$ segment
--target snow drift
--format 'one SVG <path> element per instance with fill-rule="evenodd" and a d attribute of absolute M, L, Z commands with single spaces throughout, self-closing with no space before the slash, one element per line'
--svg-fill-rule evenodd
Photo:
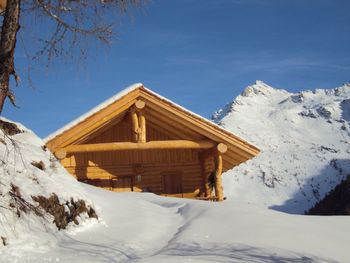
<path fill-rule="evenodd" d="M 261 205 L 283 211 L 294 213 L 303 213 L 321 199 L 350 173 L 350 163 L 349 159 L 350 147 L 350 85 L 346 84 L 341 87 L 333 89 L 317 89 L 313 91 L 304 91 L 297 93 L 290 93 L 281 89 L 275 89 L 258 80 L 254 85 L 248 87 L 233 101 L 213 115 L 213 120 L 225 128 L 254 144 L 261 149 L 261 153 L 253 159 L 229 171 L 223 177 L 224 188 L 227 198 Z"/>
<path fill-rule="evenodd" d="M 59 229 L 70 228 L 74 225 L 85 223 L 89 217 L 97 217 L 94 212 L 93 205 L 82 186 L 70 175 L 66 171 L 45 147 L 43 142 L 32 132 L 20 124 L 0 118 L 0 238 L 0 251 L 3 246 L 9 246 L 5 253 L 11 253 L 11 247 L 21 246 L 22 249 L 35 249 L 39 247 L 54 245 L 56 236 L 60 234 Z"/>

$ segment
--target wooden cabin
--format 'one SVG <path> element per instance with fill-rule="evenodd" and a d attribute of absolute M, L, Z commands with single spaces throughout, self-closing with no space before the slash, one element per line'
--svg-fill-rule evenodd
<path fill-rule="evenodd" d="M 7 0 L 0 0 L 0 15 L 2 15 L 2 14 L 5 10 L 7 4 Z"/>
<path fill-rule="evenodd" d="M 130 191 L 141 192 L 151 192 L 159 195 L 217 200 L 222 201 L 224 197 L 221 181 L 221 174 L 239 164 L 257 155 L 259 151 L 257 148 L 215 124 L 181 107 L 146 88 L 141 84 L 135 84 L 122 91 L 77 119 L 50 135 L 45 140 L 47 146 L 54 154 L 68 171 L 80 181 L 110 190 L 120 192 Z"/>

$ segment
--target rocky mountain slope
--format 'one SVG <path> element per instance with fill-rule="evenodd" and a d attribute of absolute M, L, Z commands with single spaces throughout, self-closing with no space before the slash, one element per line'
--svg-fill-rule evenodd
<path fill-rule="evenodd" d="M 225 192 L 228 198 L 256 204 L 273 208 L 282 211 L 294 213 L 302 213 L 307 210 L 320 200 L 350 173 L 350 85 L 346 84 L 334 89 L 319 89 L 297 93 L 290 93 L 284 90 L 274 88 L 258 80 L 254 85 L 247 87 L 240 96 L 213 115 L 213 120 L 232 132 L 254 144 L 261 149 L 261 153 L 255 158 L 227 172 L 223 177 Z"/>

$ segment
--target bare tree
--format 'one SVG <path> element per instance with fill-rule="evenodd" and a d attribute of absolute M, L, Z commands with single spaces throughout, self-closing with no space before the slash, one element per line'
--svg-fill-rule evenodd
<path fill-rule="evenodd" d="M 0 13 L 3 17 L 1 29 L 0 48 L 0 115 L 3 109 L 6 98 L 15 106 L 15 97 L 10 84 L 10 79 L 12 76 L 18 86 L 19 77 L 16 71 L 14 57 L 17 40 L 17 34 L 20 29 L 20 22 L 24 19 L 32 18 L 36 21 L 39 20 L 50 28 L 49 34 L 41 35 L 38 39 L 41 44 L 40 48 L 30 56 L 35 59 L 44 57 L 49 61 L 55 58 L 67 55 L 73 55 L 79 53 L 80 56 L 86 56 L 87 48 L 83 45 L 87 43 L 87 40 L 96 39 L 100 42 L 108 44 L 113 36 L 113 28 L 115 25 L 115 18 L 120 15 L 127 13 L 128 10 L 142 6 L 147 0 L 0 0 Z M 35 24 L 25 25 L 25 29 L 35 32 Z"/>

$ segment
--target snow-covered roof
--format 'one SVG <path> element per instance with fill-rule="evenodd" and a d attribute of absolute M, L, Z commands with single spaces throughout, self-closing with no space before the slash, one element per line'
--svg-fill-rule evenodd
<path fill-rule="evenodd" d="M 162 100 L 165 101 L 175 107 L 179 108 L 183 111 L 205 122 L 209 123 L 219 129 L 224 130 L 229 133 L 233 135 L 233 134 L 226 130 L 221 127 L 215 123 L 187 109 L 168 99 L 151 90 L 147 88 L 141 83 L 136 83 L 129 86 L 122 90 L 103 102 L 93 108 L 84 114 L 75 119 L 56 131 L 50 134 L 42 140 L 45 142 L 47 142 L 66 131 L 73 127 L 82 122 L 94 114 L 107 107 L 122 97 L 134 90 L 142 87 L 143 89 L 157 97 Z"/>

